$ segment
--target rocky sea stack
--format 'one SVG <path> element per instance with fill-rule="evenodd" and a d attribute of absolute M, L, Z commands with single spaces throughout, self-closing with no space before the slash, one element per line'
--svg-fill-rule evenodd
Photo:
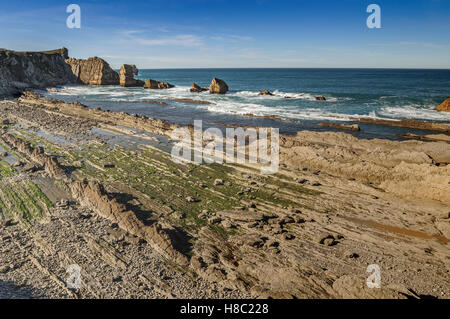
<path fill-rule="evenodd" d="M 134 76 L 138 74 L 138 70 L 136 66 L 135 65 L 123 64 L 120 70 L 120 85 L 124 87 L 140 87 L 144 86 L 144 82 L 140 80 L 134 79 Z"/>
<path fill-rule="evenodd" d="M 73 73 L 76 77 L 78 83 L 82 83 L 88 85 L 119 85 L 119 76 L 109 65 L 106 61 L 98 57 L 93 57 L 88 59 L 80 59 L 70 58 L 65 61 L 71 68 Z"/>
<path fill-rule="evenodd" d="M 209 90 L 211 94 L 225 94 L 229 89 L 228 85 L 222 80 L 214 77 L 210 85 Z"/>

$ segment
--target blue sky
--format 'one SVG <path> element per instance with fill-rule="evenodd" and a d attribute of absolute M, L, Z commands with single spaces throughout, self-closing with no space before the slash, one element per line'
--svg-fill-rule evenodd
<path fill-rule="evenodd" d="M 308 1 L 258 0 L 203 0 L 77 1 L 0 0 L 0 47 L 17 50 L 45 50 L 66 46 L 71 57 L 84 58 L 98 56 L 105 58 L 115 69 L 124 63 L 134 63 L 140 68 L 261 67 L 388 67 L 411 68 L 450 68 L 450 0 L 312 0 Z M 66 8 L 71 2 L 81 6 L 81 29 L 69 29 L 66 25 Z M 366 25 L 366 8 L 371 2 L 381 6 L 381 29 L 369 29 Z"/>

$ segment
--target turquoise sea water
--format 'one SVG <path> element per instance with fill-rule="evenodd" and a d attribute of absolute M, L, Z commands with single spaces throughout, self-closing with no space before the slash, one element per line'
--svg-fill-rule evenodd
<path fill-rule="evenodd" d="M 195 119 L 203 119 L 208 126 L 217 123 L 224 123 L 267 125 L 275 126 L 274 121 L 285 132 L 293 132 L 303 128 L 317 128 L 317 121 L 347 122 L 352 117 L 364 117 L 399 120 L 408 119 L 450 122 L 450 113 L 438 112 L 433 109 L 450 96 L 450 70 L 344 69 L 177 69 L 160 70 L 141 70 L 136 78 L 144 79 L 149 78 L 174 84 L 176 88 L 165 90 L 148 90 L 141 88 L 123 88 L 119 86 L 70 86 L 57 93 L 48 93 L 51 97 L 72 101 L 79 101 L 91 107 L 141 114 L 164 119 L 182 124 L 188 123 Z M 197 94 L 188 92 L 192 82 L 207 87 L 213 77 L 221 78 L 228 83 L 230 90 L 225 96 L 211 95 L 207 92 Z M 169 98 L 188 98 L 209 101 L 215 104 L 199 105 L 170 101 Z M 249 113 L 260 116 L 273 115 L 289 121 L 285 122 L 249 118 L 241 116 Z M 365 131 L 378 135 L 396 133 L 399 129 L 376 127 Z M 143 103 L 144 99 L 166 101 L 170 105 L 158 105 Z M 275 96 L 258 96 L 259 92 L 266 89 L 270 90 Z M 325 96 L 327 101 L 316 101 L 315 96 Z"/>

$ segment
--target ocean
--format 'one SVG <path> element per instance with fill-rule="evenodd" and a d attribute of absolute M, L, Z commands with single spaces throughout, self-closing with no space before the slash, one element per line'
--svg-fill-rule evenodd
<path fill-rule="evenodd" d="M 123 88 L 119 86 L 65 86 L 62 91 L 45 93 L 51 97 L 71 102 L 79 101 L 87 106 L 138 114 L 182 124 L 192 123 L 193 119 L 202 119 L 206 127 L 224 123 L 231 123 L 239 125 L 259 125 L 279 127 L 281 132 L 294 133 L 302 129 L 325 130 L 317 126 L 317 122 L 326 121 L 347 123 L 353 117 L 401 120 L 408 119 L 443 122 L 450 122 L 450 113 L 436 111 L 433 109 L 450 96 L 450 70 L 358 69 L 154 69 L 142 69 L 136 78 L 144 80 L 149 78 L 174 84 L 175 88 L 164 90 L 152 90 L 140 88 Z M 206 88 L 214 76 L 226 81 L 231 90 L 225 95 L 211 95 L 207 92 L 193 94 L 189 91 L 192 81 Z M 413 130 L 362 124 L 362 132 L 356 134 L 365 137 L 385 135 L 392 136 Z M 209 101 L 214 104 L 195 104 L 172 101 L 169 98 L 186 98 Z M 244 114 L 252 114 L 258 116 L 276 116 L 286 121 L 271 120 L 266 118 L 250 118 Z M 169 105 L 144 104 L 144 100 L 161 100 Z M 270 90 L 275 96 L 258 96 L 261 90 Z M 316 101 L 315 96 L 325 96 L 326 101 Z"/>

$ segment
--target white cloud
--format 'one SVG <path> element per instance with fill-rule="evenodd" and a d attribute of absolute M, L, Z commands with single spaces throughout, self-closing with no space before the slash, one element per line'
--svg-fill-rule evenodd
<path fill-rule="evenodd" d="M 213 35 L 215 36 L 211 36 L 210 39 L 216 41 L 229 42 L 233 42 L 246 41 L 250 41 L 254 40 L 253 38 L 249 36 L 233 35 Z"/>
<path fill-rule="evenodd" d="M 193 35 L 187 34 L 185 35 L 179 35 L 160 38 L 155 38 L 151 39 L 145 38 L 135 38 L 136 42 L 142 45 L 155 46 L 169 46 L 167 45 L 194 47 L 203 45 L 203 41 L 201 37 Z"/>
<path fill-rule="evenodd" d="M 125 36 L 128 41 L 131 41 L 137 44 L 147 46 L 173 46 L 194 47 L 203 46 L 203 37 L 191 34 L 180 34 L 176 35 L 153 38 L 142 36 L 144 32 L 143 30 L 124 30 L 118 32 L 120 35 Z"/>
<path fill-rule="evenodd" d="M 419 42 L 399 41 L 401 42 L 387 43 L 377 43 L 369 44 L 370 46 L 383 47 L 416 47 L 435 48 L 440 48 L 444 47 L 444 46 L 440 44 L 423 42 Z"/>

